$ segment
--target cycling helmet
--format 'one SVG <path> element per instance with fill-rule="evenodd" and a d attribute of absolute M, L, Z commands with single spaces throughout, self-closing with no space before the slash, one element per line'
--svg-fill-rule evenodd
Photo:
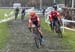
<path fill-rule="evenodd" d="M 36 15 L 35 11 L 31 11 L 30 14 L 30 16 L 35 16 Z"/>
<path fill-rule="evenodd" d="M 57 10 L 57 3 L 54 3 L 53 6 L 54 10 Z"/>
<path fill-rule="evenodd" d="M 54 1 L 53 5 L 57 5 L 56 1 L 55 3 Z"/>

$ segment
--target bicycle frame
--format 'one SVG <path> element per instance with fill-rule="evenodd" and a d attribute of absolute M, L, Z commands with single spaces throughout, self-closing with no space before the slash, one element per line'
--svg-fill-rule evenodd
<path fill-rule="evenodd" d="M 55 32 L 56 32 L 61 39 L 63 37 L 62 34 L 59 23 L 58 21 L 54 23 L 57 25 L 54 27 Z"/>
<path fill-rule="evenodd" d="M 32 31 L 35 36 L 34 37 L 35 43 L 37 48 L 41 48 L 40 47 L 42 44 L 41 36 L 39 31 L 37 27 L 33 25 L 32 24 L 33 28 L 32 26 Z"/>

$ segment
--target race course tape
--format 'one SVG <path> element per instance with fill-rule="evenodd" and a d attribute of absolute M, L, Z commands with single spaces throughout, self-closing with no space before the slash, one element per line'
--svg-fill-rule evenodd
<path fill-rule="evenodd" d="M 14 19 L 14 15 L 13 17 L 5 19 L 0 21 L 0 23 L 6 22 L 10 20 Z"/>

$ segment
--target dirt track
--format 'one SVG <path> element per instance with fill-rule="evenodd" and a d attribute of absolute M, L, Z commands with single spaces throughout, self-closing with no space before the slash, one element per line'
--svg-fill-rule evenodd
<path fill-rule="evenodd" d="M 9 28 L 9 29 L 11 36 L 8 42 L 7 43 L 6 47 L 5 48 L 2 52 L 71 52 L 70 49 L 69 45 L 70 46 L 69 44 L 64 44 L 63 39 L 57 37 L 57 35 L 53 35 L 52 33 L 48 32 L 47 33 L 44 29 L 43 31 L 45 35 L 44 34 L 45 43 L 44 41 L 45 47 L 43 48 L 37 49 L 34 42 L 33 38 L 33 34 L 30 32 L 29 31 L 27 27 L 27 23 L 26 25 L 27 21 L 26 19 L 23 23 L 22 21 L 18 19 L 19 20 L 14 21 L 14 20 L 8 22 Z"/>

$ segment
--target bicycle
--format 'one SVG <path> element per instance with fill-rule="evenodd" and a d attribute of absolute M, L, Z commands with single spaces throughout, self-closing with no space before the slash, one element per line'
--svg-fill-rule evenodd
<path fill-rule="evenodd" d="M 33 24 L 32 31 L 34 35 L 34 40 L 37 48 L 40 48 L 40 46 L 43 46 L 42 42 L 43 44 L 42 40 L 40 32 L 39 32 L 37 27 L 34 25 Z"/>
<path fill-rule="evenodd" d="M 54 28 L 55 32 L 58 34 L 59 38 L 63 38 L 63 35 L 60 27 L 61 27 L 60 23 L 61 22 L 57 21 L 55 23 L 56 26 Z"/>

